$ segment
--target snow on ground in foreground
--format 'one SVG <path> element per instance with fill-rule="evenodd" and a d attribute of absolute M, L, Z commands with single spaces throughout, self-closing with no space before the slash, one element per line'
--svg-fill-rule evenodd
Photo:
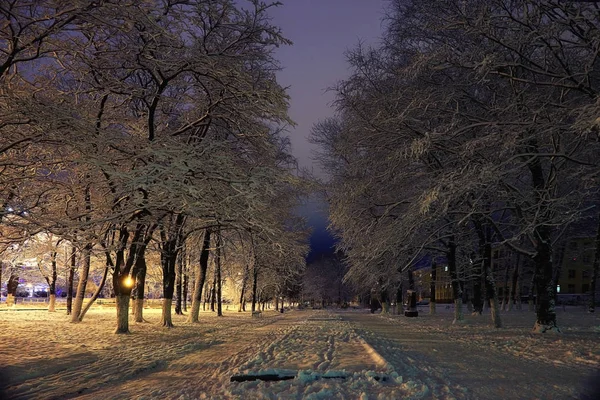
<path fill-rule="evenodd" d="M 186 324 L 181 316 L 174 316 L 175 329 L 165 329 L 158 326 L 160 310 L 147 309 L 144 314 L 149 323 L 139 324 L 131 323 L 132 335 L 113 335 L 115 312 L 111 309 L 95 308 L 90 311 L 81 324 L 70 324 L 64 312 L 50 313 L 43 311 L 6 311 L 0 313 L 0 352 L 2 381 L 0 388 L 8 398 L 103 398 L 173 398 L 182 399 L 205 398 L 263 398 L 350 399 L 431 398 L 431 388 L 419 380 L 405 379 L 360 337 L 349 324 L 324 311 L 290 312 L 283 315 L 268 311 L 263 318 L 250 318 L 248 313 L 230 313 L 220 319 L 209 313 L 201 313 L 201 323 L 196 325 Z M 231 376 L 236 374 L 290 372 L 297 375 L 297 379 L 275 382 L 228 382 Z M 449 393 L 444 393 L 444 398 L 455 398 Z"/>
<path fill-rule="evenodd" d="M 497 370 L 523 369 L 527 375 L 531 365 L 540 366 L 538 373 L 560 387 L 560 374 L 572 370 L 574 375 L 600 367 L 600 318 L 575 308 L 558 311 L 558 320 L 564 333 L 560 335 L 537 335 L 529 333 L 533 324 L 533 314 L 526 311 L 503 313 L 506 329 L 496 330 L 490 327 L 489 316 L 467 316 L 464 323 L 452 325 L 451 311 L 439 306 L 439 315 L 429 315 L 425 307 L 418 318 L 372 315 L 362 310 L 342 312 L 317 311 L 265 312 L 263 318 L 250 318 L 249 313 L 226 312 L 222 319 L 209 312 L 201 312 L 199 324 L 186 324 L 185 317 L 174 315 L 175 329 L 159 327 L 160 309 L 144 310 L 148 323 L 130 323 L 131 335 L 114 335 L 115 313 L 113 308 L 94 307 L 80 324 L 71 324 L 64 312 L 50 313 L 43 311 L 1 311 L 0 317 L 0 397 L 31 399 L 71 398 L 94 399 L 186 399 L 207 398 L 274 399 L 391 399 L 534 398 L 556 398 L 578 398 L 576 389 L 562 388 L 557 397 L 544 397 L 543 389 L 528 396 L 528 378 L 512 381 L 461 380 L 461 375 L 447 372 L 464 364 L 468 367 L 481 369 L 469 357 L 470 353 L 491 354 Z M 271 382 L 230 382 L 230 376 L 247 374 L 296 375 L 295 379 Z M 446 354 L 444 363 L 437 364 L 431 356 Z M 465 355 L 454 360 L 452 351 Z M 498 396 L 500 392 L 513 397 Z"/>

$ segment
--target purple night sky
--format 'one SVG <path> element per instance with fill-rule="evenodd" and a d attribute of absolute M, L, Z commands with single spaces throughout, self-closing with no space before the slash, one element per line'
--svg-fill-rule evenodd
<path fill-rule="evenodd" d="M 275 56 L 280 60 L 283 69 L 278 75 L 279 83 L 287 87 L 290 97 L 290 116 L 297 123 L 296 127 L 290 129 L 293 153 L 298 159 L 300 167 L 309 169 L 319 176 L 319 169 L 311 160 L 312 147 L 308 142 L 311 128 L 316 122 L 333 114 L 330 104 L 334 98 L 333 93 L 325 91 L 348 75 L 345 51 L 353 48 L 360 42 L 366 45 L 376 45 L 382 32 L 382 21 L 386 4 L 386 0 L 284 0 L 282 6 L 271 9 L 274 24 L 280 26 L 285 37 L 292 41 L 293 45 L 279 48 Z M 326 231 L 327 215 L 322 201 L 311 199 L 299 210 L 300 214 L 306 217 L 313 230 L 309 260 L 321 254 L 330 252 L 333 242 L 331 235 Z"/>
<path fill-rule="evenodd" d="M 298 159 L 301 167 L 317 170 L 310 160 L 311 150 L 307 140 L 313 123 L 333 114 L 329 104 L 334 98 L 333 94 L 325 90 L 347 76 L 347 66 L 344 52 L 353 48 L 361 41 L 368 45 L 376 44 L 381 34 L 382 28 L 381 20 L 384 15 L 386 0 L 282 0 L 283 5 L 270 9 L 274 24 L 282 28 L 284 36 L 295 44 L 278 49 L 276 56 L 280 61 L 283 69 L 278 75 L 279 82 L 284 86 L 289 86 L 288 92 L 291 97 L 290 116 L 298 125 L 290 130 L 294 154 Z"/>

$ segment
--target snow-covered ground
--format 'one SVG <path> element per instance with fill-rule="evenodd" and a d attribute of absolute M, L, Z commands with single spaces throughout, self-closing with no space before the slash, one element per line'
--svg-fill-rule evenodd
<path fill-rule="evenodd" d="M 31 399 L 71 398 L 94 399 L 194 399 L 198 398 L 275 399 L 486 399 L 544 399 L 583 398 L 594 395 L 587 384 L 600 365 L 600 318 L 577 309 L 559 310 L 559 321 L 564 333 L 560 335 L 534 335 L 529 333 L 533 323 L 533 314 L 525 311 L 503 314 L 507 328 L 496 330 L 490 327 L 487 316 L 470 317 L 462 325 L 452 325 L 450 311 L 441 306 L 439 315 L 431 316 L 424 310 L 418 318 L 375 315 L 363 310 L 343 311 L 315 310 L 291 311 L 282 315 L 272 311 L 265 312 L 263 318 L 250 318 L 249 313 L 227 312 L 221 319 L 209 312 L 202 312 L 199 324 L 186 324 L 182 316 L 174 316 L 175 329 L 165 329 L 158 326 L 160 309 L 145 309 L 147 323 L 130 325 L 132 335 L 114 335 L 115 309 L 98 307 L 92 309 L 81 324 L 70 324 L 63 310 L 53 314 L 43 311 L 0 311 L 0 397 Z M 293 378 L 289 380 L 230 382 L 231 376 L 244 377 L 262 374 Z"/>

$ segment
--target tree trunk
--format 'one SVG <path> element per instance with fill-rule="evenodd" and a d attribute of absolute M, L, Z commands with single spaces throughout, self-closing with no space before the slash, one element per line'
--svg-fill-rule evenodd
<path fill-rule="evenodd" d="M 176 270 L 176 296 L 175 313 L 178 315 L 183 315 L 182 306 L 182 294 L 183 288 L 182 286 L 183 282 L 182 277 L 183 271 L 184 255 L 184 249 L 182 248 L 179 254 Z"/>
<path fill-rule="evenodd" d="M 210 237 L 211 233 L 210 230 L 206 230 L 204 236 L 199 262 L 195 275 L 195 284 L 192 302 L 192 309 L 188 317 L 188 322 L 195 323 L 199 322 L 199 315 L 200 305 L 202 301 L 202 290 L 205 284 L 210 247 Z"/>
<path fill-rule="evenodd" d="M 255 261 L 253 268 L 253 273 L 252 294 L 252 298 L 251 311 L 253 314 L 256 310 L 257 290 L 257 286 L 258 272 L 257 267 Z"/>
<path fill-rule="evenodd" d="M 437 264 L 434 262 L 432 262 L 431 270 L 430 291 L 430 305 L 429 303 L 430 314 L 432 315 L 436 314 L 436 291 L 437 269 Z"/>
<path fill-rule="evenodd" d="M 142 252 L 136 259 L 136 263 L 133 272 L 132 272 L 135 279 L 135 293 L 136 295 L 134 301 L 134 321 L 138 323 L 146 322 L 143 317 L 143 312 L 145 292 L 145 282 L 147 267 L 145 260 L 145 252 Z"/>
<path fill-rule="evenodd" d="M 495 285 L 493 272 L 491 268 L 491 260 L 492 250 L 490 241 L 488 240 L 485 245 L 485 251 L 484 266 L 486 279 L 485 283 L 486 289 L 486 293 L 489 298 L 491 313 L 492 322 L 495 328 L 501 328 L 502 326 L 500 315 L 500 309 L 499 305 L 498 296 Z"/>
<path fill-rule="evenodd" d="M 188 296 L 189 280 L 189 270 L 188 263 L 187 261 L 184 265 L 183 286 L 183 312 L 187 312 L 187 300 Z"/>
<path fill-rule="evenodd" d="M 19 278 L 15 273 L 14 271 L 11 271 L 11 275 L 9 277 L 7 284 L 7 291 L 8 293 L 6 302 L 7 306 L 14 306 L 16 301 L 17 287 L 18 289 L 19 282 Z"/>
<path fill-rule="evenodd" d="M 507 263 L 505 266 L 505 270 L 503 286 L 503 298 L 501 306 L 501 310 L 504 311 L 508 310 L 508 305 L 510 301 L 509 290 L 509 267 Z"/>
<path fill-rule="evenodd" d="M 105 285 L 108 273 L 109 267 L 110 266 L 106 266 L 103 275 L 101 282 L 97 289 L 86 305 L 81 312 L 79 318 L 80 321 L 82 321 L 84 317 L 87 312 L 91 307 L 103 289 L 104 285 Z"/>
<path fill-rule="evenodd" d="M 222 292 L 221 269 L 221 254 L 222 248 L 221 250 L 222 244 L 221 233 L 220 230 L 217 234 L 216 255 L 215 253 L 216 263 L 215 267 L 216 269 L 216 282 L 217 312 L 217 316 L 223 316 L 222 309 Z M 264 303 L 263 308 L 264 310 Z"/>
<path fill-rule="evenodd" d="M 210 308 L 212 312 L 215 312 L 216 310 L 215 306 L 216 302 L 216 292 L 217 274 L 216 265 L 215 268 L 213 275 L 213 279 L 211 291 L 210 304 Z"/>
<path fill-rule="evenodd" d="M 241 290 L 239 305 L 238 312 L 246 311 L 245 310 L 245 289 L 247 282 L 249 270 L 248 272 L 248 267 L 246 264 L 244 271 L 242 279 Z"/>
<path fill-rule="evenodd" d="M 389 300 L 387 290 L 382 290 L 380 294 L 382 310 L 381 314 L 389 314 Z"/>
<path fill-rule="evenodd" d="M 473 308 L 472 313 L 474 315 L 482 315 L 484 305 L 483 296 L 482 284 L 483 276 L 480 262 L 475 262 L 472 264 L 473 268 L 473 276 L 472 280 L 473 284 L 473 294 L 471 302 Z M 474 257 L 474 255 L 471 256 Z"/>
<path fill-rule="evenodd" d="M 85 245 L 83 252 L 83 263 L 81 267 L 80 273 L 80 277 L 77 289 L 77 291 L 71 315 L 71 323 L 77 323 L 81 321 L 79 319 L 83 304 L 89 273 L 91 262 L 91 253 L 92 245 L 89 243 Z"/>
<path fill-rule="evenodd" d="M 169 240 L 163 248 L 164 255 L 162 260 L 163 266 L 163 302 L 161 319 L 160 324 L 164 327 L 171 328 L 174 326 L 172 322 L 171 310 L 174 291 L 175 289 L 175 272 L 177 257 L 175 246 L 176 246 L 175 240 Z"/>
<path fill-rule="evenodd" d="M 521 257 L 521 253 L 516 253 L 515 258 L 516 258 L 511 278 L 511 283 L 510 287 L 509 296 L 508 311 L 512 310 L 513 305 L 517 304 L 516 300 L 518 289 L 518 285 Z"/>
<path fill-rule="evenodd" d="M 599 218 L 597 232 L 595 243 L 595 253 L 594 257 L 592 274 L 590 284 L 590 291 L 589 306 L 588 311 L 591 313 L 595 312 L 596 294 L 596 288 L 598 276 L 600 268 L 600 215 Z"/>
<path fill-rule="evenodd" d="M 72 246 L 71 250 L 70 263 L 67 286 L 67 315 L 70 315 L 72 312 L 73 286 L 74 280 L 74 275 L 76 264 L 76 247 Z"/>
<path fill-rule="evenodd" d="M 403 285 L 402 281 L 401 281 L 397 289 L 396 294 L 396 313 L 399 315 L 403 314 Z"/>
<path fill-rule="evenodd" d="M 534 326 L 533 331 L 537 333 L 544 333 L 548 331 L 552 331 L 561 332 L 556 323 L 555 300 L 555 295 L 556 287 L 554 286 L 552 260 L 551 237 L 551 227 L 547 226 L 538 226 L 535 230 L 538 240 L 536 248 L 537 252 L 534 258 L 536 274 L 536 295 L 537 299 L 536 306 L 536 322 Z"/>
<path fill-rule="evenodd" d="M 534 298 L 535 291 L 536 273 L 535 268 L 531 279 L 531 280 L 528 293 L 528 310 L 532 312 L 535 311 Z"/>
<path fill-rule="evenodd" d="M 453 297 L 455 306 L 454 313 L 454 319 L 453 323 L 455 323 L 463 320 L 462 303 L 462 289 L 458 278 L 458 274 L 456 262 L 456 245 L 454 240 L 454 236 L 451 236 L 449 240 L 447 257 L 449 273 L 451 278 L 452 283 Z"/>
<path fill-rule="evenodd" d="M 117 294 L 116 297 L 117 321 L 117 326 L 114 334 L 126 334 L 130 333 L 129 328 L 129 310 L 130 294 Z"/>

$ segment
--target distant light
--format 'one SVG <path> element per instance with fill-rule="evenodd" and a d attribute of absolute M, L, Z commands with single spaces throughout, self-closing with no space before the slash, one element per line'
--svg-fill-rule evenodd
<path fill-rule="evenodd" d="M 130 276 L 127 276 L 123 281 L 123 285 L 128 288 L 129 288 L 133 287 L 134 281 Z"/>
<path fill-rule="evenodd" d="M 444 271 L 448 271 L 448 266 L 445 266 L 444 269 Z"/>
<path fill-rule="evenodd" d="M 560 293 L 560 285 L 557 285 L 556 291 L 558 292 L 556 293 Z"/>

